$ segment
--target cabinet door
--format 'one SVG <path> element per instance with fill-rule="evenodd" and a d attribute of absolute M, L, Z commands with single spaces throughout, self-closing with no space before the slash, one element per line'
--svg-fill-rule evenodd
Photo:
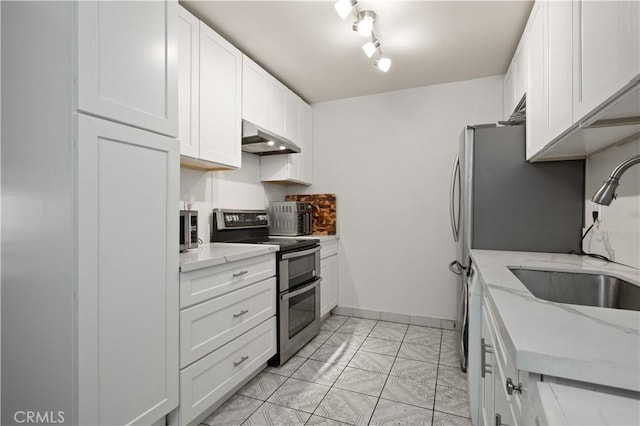
<path fill-rule="evenodd" d="M 264 128 L 268 128 L 267 119 L 266 93 L 268 74 L 262 68 L 245 55 L 243 55 L 242 62 L 243 66 L 242 77 L 242 119 Z"/>
<path fill-rule="evenodd" d="M 547 2 L 536 2 L 533 6 L 529 29 L 527 36 L 529 50 L 528 69 L 527 110 L 526 141 L 526 156 L 528 160 L 541 149 L 544 147 L 545 124 L 544 91 L 544 75 L 545 71 L 544 50 L 545 29 L 544 14 L 544 10 L 546 7 Z"/>
<path fill-rule="evenodd" d="M 338 304 L 338 256 L 335 255 L 321 260 L 321 275 L 323 279 L 321 286 L 321 315 L 325 315 Z"/>
<path fill-rule="evenodd" d="M 544 50 L 545 54 L 544 59 L 544 104 L 546 128 L 544 134 L 544 144 L 549 143 L 563 132 L 573 125 L 572 102 L 572 3 L 567 1 L 550 1 L 546 6 L 547 13 L 546 17 Z"/>
<path fill-rule="evenodd" d="M 266 95 L 266 99 L 267 129 L 276 134 L 277 135 L 285 135 L 285 117 L 287 93 L 288 92 L 287 88 L 274 78 L 270 76 L 267 78 Z"/>
<path fill-rule="evenodd" d="M 77 261 L 78 265 L 77 292 L 78 316 L 78 390 L 79 424 L 149 424 L 159 420 L 178 405 L 178 218 L 179 146 L 175 139 L 80 114 L 78 118 L 78 197 L 77 201 L 78 241 Z"/>
<path fill-rule="evenodd" d="M 178 39 L 179 69 L 178 73 L 179 77 L 178 97 L 179 101 L 179 130 L 180 154 L 194 158 L 199 157 L 199 67 L 200 35 L 200 21 L 183 7 L 179 6 L 177 26 Z"/>
<path fill-rule="evenodd" d="M 514 76 L 514 109 L 518 105 L 526 93 L 528 78 L 528 47 L 526 33 L 522 37 L 519 48 L 516 53 L 514 59 L 514 65 L 515 67 L 513 72 Z"/>
<path fill-rule="evenodd" d="M 489 321 L 484 304 L 482 307 L 482 337 L 484 346 L 481 346 L 481 354 L 484 354 L 484 364 L 479 367 L 486 372 L 481 380 L 481 421 L 483 425 L 493 425 L 495 421 L 495 410 L 494 399 L 495 375 L 498 374 L 495 357 L 495 347 L 493 338 L 489 326 Z"/>
<path fill-rule="evenodd" d="M 178 136 L 177 63 L 177 40 L 176 33 L 177 1 L 148 1 L 122 2 L 96 1 L 78 2 L 78 27 L 77 31 L 78 65 L 77 81 L 78 89 L 78 109 L 84 112 L 170 136 Z"/>
<path fill-rule="evenodd" d="M 300 106 L 303 102 L 296 94 L 289 90 L 287 90 L 285 124 L 285 131 L 284 136 L 288 139 L 297 144 L 299 144 L 300 132 L 300 119 L 299 112 Z"/>
<path fill-rule="evenodd" d="M 199 152 L 200 159 L 238 168 L 241 164 L 241 145 L 242 57 L 242 53 L 203 23 L 200 23 L 200 132 L 199 141 L 200 145 Z"/>
<path fill-rule="evenodd" d="M 512 62 L 505 75 L 503 85 L 504 86 L 503 91 L 504 101 L 503 99 L 504 111 L 504 116 L 505 120 L 508 120 L 512 113 L 515 107 L 514 97 L 515 98 L 514 92 L 515 90 L 515 77 L 514 72 L 515 66 L 513 62 Z"/>
<path fill-rule="evenodd" d="M 576 30 L 574 65 L 574 120 L 578 121 L 640 74 L 640 2 L 635 0 L 625 1 L 573 1 Z"/>
<path fill-rule="evenodd" d="M 313 181 L 313 157 L 312 112 L 312 107 L 309 105 L 303 102 L 301 106 L 300 133 L 300 137 L 301 143 L 304 147 L 301 157 L 300 171 L 301 177 L 301 182 L 311 185 Z"/>

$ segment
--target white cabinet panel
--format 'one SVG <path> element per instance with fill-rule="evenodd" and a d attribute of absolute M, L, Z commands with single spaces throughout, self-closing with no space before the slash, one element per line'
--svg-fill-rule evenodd
<path fill-rule="evenodd" d="M 518 105 L 526 93 L 528 78 L 528 46 L 526 32 L 522 37 L 519 47 L 514 57 L 513 83 L 514 97 L 514 108 Z"/>
<path fill-rule="evenodd" d="M 321 274 L 322 278 L 321 287 L 321 316 L 328 314 L 332 309 L 338 305 L 338 255 L 334 255 L 321 260 Z"/>
<path fill-rule="evenodd" d="M 289 90 L 287 90 L 286 102 L 285 129 L 284 136 L 296 144 L 299 144 L 300 132 L 300 107 L 304 102 L 296 94 Z"/>
<path fill-rule="evenodd" d="M 178 21 L 177 25 L 179 61 L 178 71 L 179 81 L 179 128 L 180 154 L 195 158 L 199 158 L 199 97 L 200 93 L 199 78 L 200 48 L 200 21 L 182 7 L 178 7 Z"/>
<path fill-rule="evenodd" d="M 180 374 L 180 406 L 177 424 L 184 425 L 194 420 L 227 393 L 252 374 L 264 363 L 276 353 L 276 332 L 277 326 L 275 316 L 268 320 L 188 367 L 182 370 Z"/>
<path fill-rule="evenodd" d="M 515 75 L 514 71 L 515 67 L 512 61 L 512 63 L 505 75 L 503 85 L 503 100 L 504 116 L 505 120 L 508 120 L 512 113 L 515 107 Z"/>
<path fill-rule="evenodd" d="M 178 201 L 178 142 L 173 139 L 80 114 L 78 118 L 78 297 L 78 336 L 79 424 L 122 424 L 154 422 L 177 406 L 178 400 L 178 253 L 176 249 L 178 212 L 175 207 Z M 143 220 L 132 220 L 131 212 L 154 212 L 144 215 Z M 140 250 L 141 242 L 145 243 L 145 250 Z M 145 172 L 140 174 L 141 163 Z"/>
<path fill-rule="evenodd" d="M 600 104 L 619 90 L 640 74 L 640 2 L 635 0 L 625 1 L 574 1 L 575 32 L 576 36 L 574 62 L 574 100 L 575 108 L 574 121 L 579 120 Z"/>
<path fill-rule="evenodd" d="M 528 160 L 545 146 L 545 142 L 544 138 L 546 125 L 544 102 L 544 94 L 545 54 L 544 50 L 545 30 L 545 14 L 546 2 L 536 2 L 533 7 L 531 14 L 529 25 L 529 30 L 527 35 L 529 56 L 528 59 L 529 74 L 527 94 L 527 114 L 526 137 L 526 154 Z"/>
<path fill-rule="evenodd" d="M 242 57 L 241 52 L 204 24 L 200 23 L 200 112 L 199 158 L 203 160 L 237 168 L 241 166 L 241 143 Z"/>
<path fill-rule="evenodd" d="M 270 278 L 259 283 L 197 305 L 181 311 L 180 316 L 180 366 L 185 367 L 191 363 L 275 315 L 276 285 L 276 278 Z"/>
<path fill-rule="evenodd" d="M 311 105 L 304 103 L 301 104 L 300 131 L 300 143 L 304 146 L 304 150 L 300 155 L 300 165 L 301 183 L 311 185 L 313 181 L 313 131 L 312 126 L 313 118 L 313 114 Z"/>
<path fill-rule="evenodd" d="M 242 119 L 264 128 L 268 128 L 267 117 L 267 83 L 269 76 L 264 70 L 247 56 L 243 55 L 242 64 L 243 62 L 242 87 Z"/>
<path fill-rule="evenodd" d="M 277 135 L 285 135 L 285 115 L 288 89 L 273 77 L 269 75 L 267 79 L 266 90 L 266 103 L 267 129 L 269 130 Z"/>
<path fill-rule="evenodd" d="M 176 10 L 177 2 L 169 0 L 148 2 L 141 1 L 129 2 L 88 1 L 78 3 L 78 32 L 77 36 L 78 58 L 78 109 L 84 112 L 170 136 L 178 136 L 177 63 Z"/>

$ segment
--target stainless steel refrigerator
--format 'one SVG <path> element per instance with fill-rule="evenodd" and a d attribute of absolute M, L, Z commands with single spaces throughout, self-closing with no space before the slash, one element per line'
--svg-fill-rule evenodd
<path fill-rule="evenodd" d="M 462 370 L 466 372 L 467 358 L 467 347 L 468 273 L 471 264 L 470 249 L 483 249 L 562 253 L 581 252 L 581 235 L 584 217 L 584 160 L 530 163 L 525 160 L 525 125 L 502 126 L 491 124 L 485 125 L 467 126 L 464 130 L 458 155 L 454 163 L 451 181 L 450 208 L 452 233 L 457 245 L 457 257 L 448 267 L 459 276 L 460 296 L 458 316 L 459 350 Z"/>

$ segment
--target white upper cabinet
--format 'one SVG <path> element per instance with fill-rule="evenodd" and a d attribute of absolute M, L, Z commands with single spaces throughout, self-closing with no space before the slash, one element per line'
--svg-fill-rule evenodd
<path fill-rule="evenodd" d="M 640 115 L 640 104 L 637 93 L 640 74 L 640 2 L 632 1 L 537 1 L 533 7 L 526 31 L 528 46 L 527 131 L 527 159 L 532 161 L 582 158 L 631 137 L 640 130 L 640 126 L 629 119 Z M 611 128 L 612 121 L 619 125 Z"/>
<path fill-rule="evenodd" d="M 178 65 L 179 85 L 178 89 L 179 97 L 179 128 L 180 154 L 194 158 L 199 158 L 199 77 L 200 33 L 200 21 L 183 7 L 179 7 L 177 28 L 178 38 L 179 66 Z"/>
<path fill-rule="evenodd" d="M 281 83 L 269 75 L 266 86 L 266 100 L 267 130 L 268 130 L 277 135 L 285 136 L 285 124 L 286 108 L 288 93 L 288 89 Z"/>
<path fill-rule="evenodd" d="M 264 128 L 268 128 L 267 117 L 267 83 L 270 76 L 267 72 L 245 55 L 243 55 L 242 94 L 242 119 Z"/>
<path fill-rule="evenodd" d="M 242 53 L 204 24 L 200 23 L 200 131 L 199 140 L 200 144 L 199 155 L 200 159 L 239 169 L 241 165 L 241 144 L 242 132 L 241 127 L 242 75 Z"/>
<path fill-rule="evenodd" d="M 287 94 L 285 110 L 285 128 L 284 137 L 290 140 L 297 144 L 300 137 L 300 124 L 299 111 L 300 107 L 303 102 L 296 94 L 289 90 Z"/>
<path fill-rule="evenodd" d="M 162 134 L 178 136 L 177 62 L 177 47 L 175 11 L 178 2 L 169 0 L 148 2 L 77 2 L 78 24 L 78 62 L 77 85 L 78 107 L 80 111 Z"/>
<path fill-rule="evenodd" d="M 579 120 L 608 98 L 612 96 L 640 74 L 640 3 L 636 0 L 626 1 L 573 1 L 575 31 L 574 80 L 574 101 L 575 109 L 574 120 Z"/>
<path fill-rule="evenodd" d="M 240 51 L 183 8 L 179 7 L 178 35 L 179 43 L 179 88 L 180 122 L 179 130 L 181 162 L 182 166 L 208 169 L 220 169 L 239 168 L 241 164 L 242 55 Z"/>
<path fill-rule="evenodd" d="M 504 79 L 504 115 L 507 121 L 523 99 L 527 90 L 528 74 L 527 64 L 528 54 L 528 48 L 526 40 L 526 31 L 522 37 Z"/>

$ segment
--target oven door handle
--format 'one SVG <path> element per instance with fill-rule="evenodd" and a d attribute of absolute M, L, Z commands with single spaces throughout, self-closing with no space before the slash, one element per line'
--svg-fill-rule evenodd
<path fill-rule="evenodd" d="M 318 246 L 311 249 L 300 251 L 293 252 L 289 253 L 286 253 L 282 255 L 282 259 L 284 260 L 301 257 L 309 255 L 319 251 L 320 250 L 320 246 Z"/>
<path fill-rule="evenodd" d="M 280 296 L 281 300 L 287 300 L 314 288 L 318 286 L 322 280 L 322 277 L 317 277 L 313 282 L 297 290 L 290 292 L 284 294 Z"/>

